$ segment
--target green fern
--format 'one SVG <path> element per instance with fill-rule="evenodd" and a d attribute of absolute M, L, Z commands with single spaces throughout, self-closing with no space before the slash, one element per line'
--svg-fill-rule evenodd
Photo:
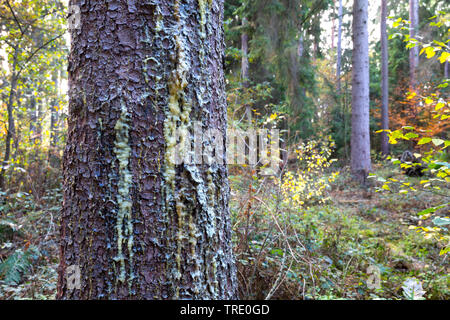
<path fill-rule="evenodd" d="M 7 258 L 4 262 L 0 263 L 0 277 L 4 277 L 3 282 L 9 285 L 16 285 L 20 283 L 23 275 L 28 271 L 32 263 L 33 259 L 37 258 L 38 251 L 35 247 L 31 247 L 24 252 L 21 248 L 17 250 Z"/>

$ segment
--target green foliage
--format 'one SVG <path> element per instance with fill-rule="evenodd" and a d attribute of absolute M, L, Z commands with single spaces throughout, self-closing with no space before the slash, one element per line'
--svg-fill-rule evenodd
<path fill-rule="evenodd" d="M 368 199 L 363 196 L 364 192 L 355 185 L 346 173 L 341 173 L 333 184 L 332 199 L 326 204 L 310 204 L 308 208 L 283 201 L 285 197 L 279 190 L 279 185 L 261 178 L 246 180 L 241 177 L 231 177 L 232 198 L 231 209 L 234 228 L 233 236 L 238 263 L 241 297 L 261 300 L 269 296 L 275 299 L 406 299 L 404 287 L 408 287 L 408 278 L 413 278 L 422 284 L 425 299 L 447 299 L 450 295 L 447 283 L 450 279 L 445 270 L 445 263 L 439 255 L 439 245 L 436 239 L 424 237 L 408 228 L 403 221 L 410 216 L 408 209 L 428 205 L 430 195 L 418 194 L 419 199 L 412 199 L 402 195 L 374 193 Z M 379 269 L 380 285 L 377 289 L 370 286 L 370 267 Z"/>
<path fill-rule="evenodd" d="M 434 205 L 417 213 L 423 221 L 432 217 L 433 226 L 412 225 L 411 228 L 423 234 L 425 238 L 436 238 L 446 246 L 439 252 L 442 256 L 450 251 L 450 236 L 446 227 L 449 218 L 433 215 L 440 210 L 448 208 L 449 204 L 446 200 L 450 197 L 448 193 L 448 185 L 450 181 L 450 163 L 441 159 L 448 153 L 447 149 L 450 145 L 450 140 L 437 136 L 429 136 L 429 130 L 416 129 L 412 124 L 396 130 L 387 130 L 389 138 L 389 143 L 394 145 L 403 140 L 415 143 L 414 156 L 417 160 L 402 161 L 396 158 L 388 158 L 394 165 L 398 165 L 404 170 L 418 166 L 424 167 L 423 172 L 427 175 L 422 179 L 407 179 L 403 177 L 399 179 L 371 176 L 381 183 L 376 189 L 380 192 L 393 192 L 404 194 L 421 190 L 435 194 L 441 197 L 439 205 Z M 450 40 L 438 41 L 433 39 L 429 44 L 417 39 L 411 39 L 407 33 L 403 38 L 407 48 L 421 46 L 420 54 L 426 53 L 426 59 L 432 59 L 435 55 L 439 56 L 438 60 L 441 64 L 450 60 L 450 48 L 447 44 Z M 437 93 L 421 97 L 423 106 L 434 106 L 433 117 L 448 126 L 449 114 L 449 102 L 442 98 L 441 99 Z M 438 28 L 442 27 L 446 28 L 450 15 L 440 10 L 439 15 L 431 17 L 429 25 Z M 407 29 L 407 21 L 399 18 L 394 21 L 394 27 L 398 27 L 402 30 Z M 406 99 L 410 100 L 416 98 L 417 92 L 408 92 Z M 442 87 L 446 83 L 446 79 L 437 87 Z"/>
<path fill-rule="evenodd" d="M 39 255 L 38 251 L 35 246 L 31 246 L 25 251 L 18 249 L 4 261 L 0 265 L 0 276 L 3 277 L 3 282 L 9 285 L 16 285 L 20 283 L 22 278 L 22 275 L 27 272 L 32 264 L 33 260 L 37 259 Z"/>
<path fill-rule="evenodd" d="M 238 73 L 242 53 L 240 49 L 240 35 L 245 31 L 249 37 L 249 49 L 248 56 L 250 64 L 249 73 L 250 82 L 256 85 L 260 84 L 269 85 L 272 90 L 271 95 L 255 106 L 255 115 L 265 117 L 275 112 L 279 112 L 288 115 L 284 128 L 299 132 L 297 137 L 307 137 L 313 135 L 317 129 L 312 125 L 317 118 L 313 96 L 316 94 L 316 83 L 313 59 L 321 56 L 321 52 L 316 50 L 315 55 L 311 55 L 309 48 L 313 47 L 318 48 L 321 30 L 319 26 L 320 15 L 327 7 L 330 1 L 319 0 L 302 2 L 300 5 L 294 2 L 286 1 L 264 1 L 246 0 L 225 2 L 225 29 L 227 46 L 226 65 L 226 73 L 228 79 L 231 83 Z M 303 54 L 298 56 L 300 38 L 302 38 Z M 242 20 L 245 16 L 248 22 L 246 26 L 242 27 Z M 272 110 L 266 106 L 275 106 Z"/>
<path fill-rule="evenodd" d="M 3 112 L 0 118 L 0 149 L 2 153 L 2 175 L 7 176 L 6 187 L 11 188 L 13 192 L 22 186 L 27 191 L 36 186 L 30 186 L 29 173 L 33 174 L 37 172 L 36 164 L 39 163 L 44 169 L 49 161 L 51 166 L 57 166 L 57 161 L 53 161 L 60 151 L 64 141 L 62 131 L 64 116 L 63 108 L 66 102 L 60 91 L 61 85 L 68 78 L 65 71 L 68 50 L 64 35 L 66 31 L 66 16 L 64 4 L 60 1 L 39 0 L 35 1 L 26 0 L 19 2 L 9 1 L 9 5 L 4 1 L 0 6 L 1 23 L 3 32 L 0 37 L 0 43 L 4 53 L 0 59 L 2 61 L 0 95 L 2 101 L 0 108 Z M 12 134 L 11 154 L 7 160 L 5 153 L 7 148 L 5 137 L 9 130 Z M 7 105 L 11 107 L 11 111 L 6 112 Z"/>
<path fill-rule="evenodd" d="M 330 159 L 335 145 L 330 136 L 322 141 L 311 140 L 302 143 L 298 145 L 295 151 L 297 155 L 298 162 L 295 166 L 299 168 L 295 172 L 287 171 L 283 178 L 281 188 L 286 202 L 292 204 L 301 208 L 318 202 L 323 204 L 328 200 L 327 193 L 330 188 L 330 184 L 334 182 L 339 173 L 338 171 L 332 172 L 328 176 L 325 171 L 329 168 L 336 159 Z"/>

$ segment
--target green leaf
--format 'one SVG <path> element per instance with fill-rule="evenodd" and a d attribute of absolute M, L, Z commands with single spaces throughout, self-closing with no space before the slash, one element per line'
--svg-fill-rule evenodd
<path fill-rule="evenodd" d="M 406 134 L 405 133 L 405 137 L 408 137 L 406 138 L 411 139 L 419 137 L 419 135 L 415 133 L 411 132 L 410 132 Z"/>
<path fill-rule="evenodd" d="M 450 205 L 450 202 L 443 204 L 438 206 L 429 208 L 421 211 L 417 213 L 419 216 L 431 213 L 433 213 L 438 210 L 442 208 L 444 208 Z"/>
<path fill-rule="evenodd" d="M 425 137 L 419 140 L 418 145 L 421 145 L 426 144 L 432 141 L 432 139 L 428 137 Z"/>

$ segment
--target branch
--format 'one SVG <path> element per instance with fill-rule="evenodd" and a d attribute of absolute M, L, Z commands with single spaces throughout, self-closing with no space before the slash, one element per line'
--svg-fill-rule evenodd
<path fill-rule="evenodd" d="M 17 78 L 19 76 L 26 66 L 29 61 L 35 56 L 35 54 L 48 45 L 59 38 L 63 36 L 65 32 L 63 33 L 62 33 L 43 44 L 31 53 L 31 54 L 26 60 L 23 65 L 19 70 L 17 74 Z"/>
<path fill-rule="evenodd" d="M 322 2 L 320 1 L 318 1 L 316 5 L 310 10 L 304 19 L 300 22 L 298 26 L 301 27 L 302 27 L 304 23 L 312 17 L 312 16 L 317 10 L 322 9 Z"/>
<path fill-rule="evenodd" d="M 24 34 L 24 32 L 20 23 L 11 6 L 9 2 L 9 0 L 6 0 L 7 5 L 9 8 L 12 14 L 14 19 L 18 26 L 20 30 L 22 35 Z"/>

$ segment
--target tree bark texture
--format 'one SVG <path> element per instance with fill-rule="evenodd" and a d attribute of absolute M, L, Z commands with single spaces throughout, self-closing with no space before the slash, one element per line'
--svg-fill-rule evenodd
<path fill-rule="evenodd" d="M 81 8 L 80 28 L 71 30 L 72 47 L 69 59 L 69 112 L 67 144 L 64 155 L 64 199 L 61 223 L 61 254 L 57 297 L 61 299 L 227 299 L 235 297 L 236 285 L 228 205 L 229 191 L 226 164 L 174 164 L 176 144 L 192 138 L 192 122 L 200 121 L 203 129 L 216 128 L 226 137 L 226 104 L 222 63 L 224 49 L 223 28 L 223 2 L 215 0 L 134 0 L 96 1 L 72 0 L 71 4 Z M 68 270 L 75 270 L 78 265 L 80 277 L 79 285 L 69 277 Z M 187 134 L 177 138 L 176 129 L 186 130 Z M 211 141 L 204 139 L 203 146 L 211 145 Z"/>
<path fill-rule="evenodd" d="M 355 177 L 363 183 L 367 175 L 371 169 L 370 146 L 369 109 L 369 66 L 368 43 L 368 0 L 354 0 L 353 11 L 353 48 L 352 63 L 353 67 L 352 88 L 352 124 L 351 147 L 351 170 Z"/>

